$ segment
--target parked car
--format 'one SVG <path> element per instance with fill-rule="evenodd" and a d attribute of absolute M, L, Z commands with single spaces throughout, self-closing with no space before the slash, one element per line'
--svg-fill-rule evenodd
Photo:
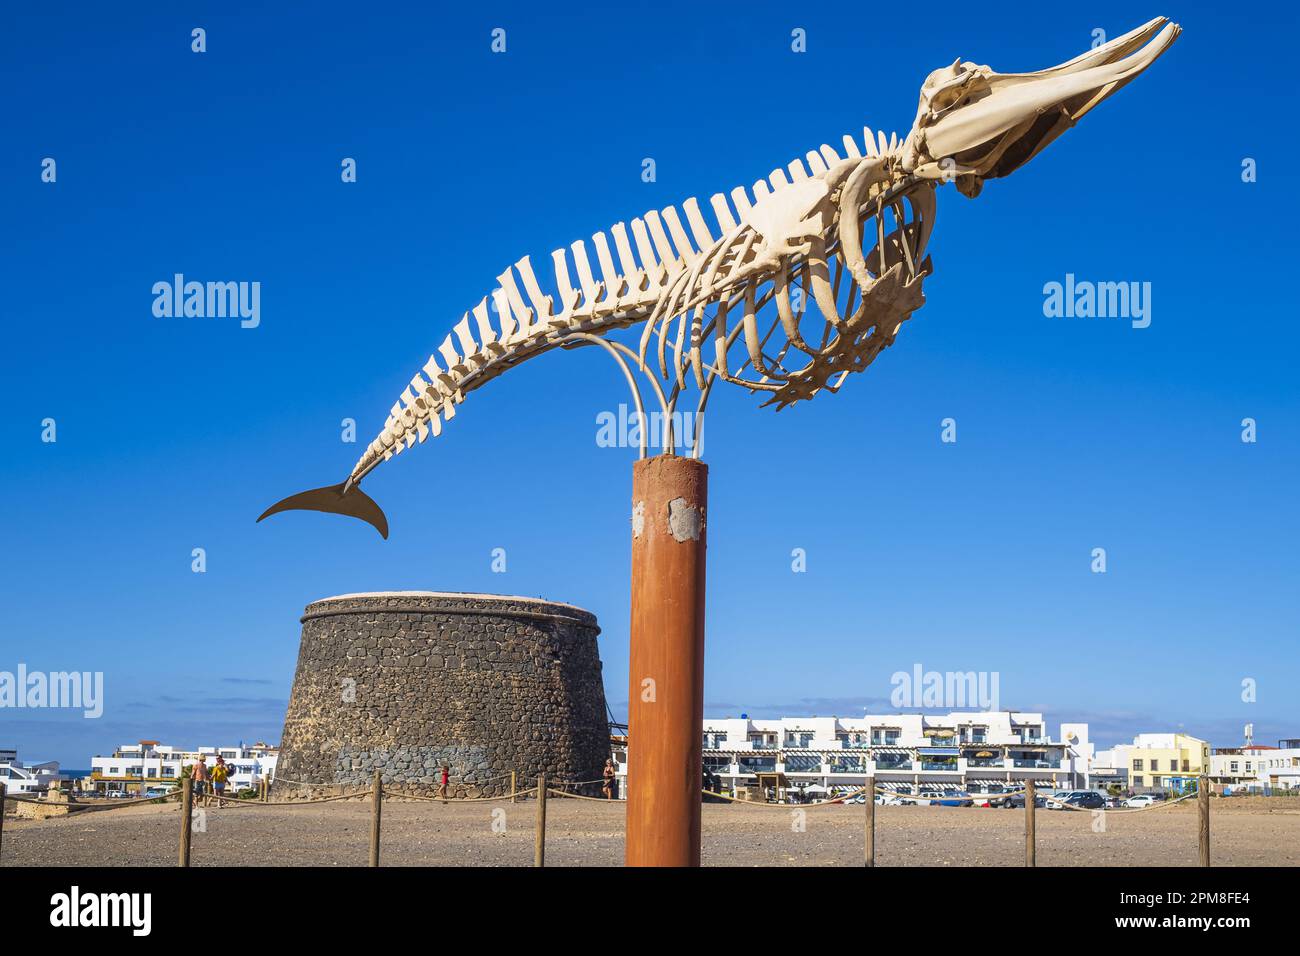
<path fill-rule="evenodd" d="M 1085 790 L 1083 791 L 1072 791 L 1061 800 L 1061 804 L 1092 810 L 1105 808 L 1107 804 L 1106 797 L 1095 791 Z M 1065 808 L 1061 805 L 1060 810 Z"/>
<path fill-rule="evenodd" d="M 1008 798 L 1007 788 L 997 785 L 989 785 L 971 791 L 972 805 L 978 807 L 1002 807 Z"/>
<path fill-rule="evenodd" d="M 878 805 L 894 805 L 892 806 L 902 805 L 902 801 L 899 797 L 892 794 L 887 794 L 877 793 L 873 801 Z"/>
<path fill-rule="evenodd" d="M 947 806 L 959 807 L 972 805 L 972 799 L 970 794 L 962 792 L 931 790 L 923 790 L 916 796 L 901 797 L 899 802 L 912 805 Z"/>
<path fill-rule="evenodd" d="M 1004 808 L 1021 809 L 1025 808 L 1025 793 L 1022 791 L 1017 793 L 1009 795 L 1002 805 Z M 1035 800 L 1035 808 L 1046 808 L 1049 800 L 1044 796 L 1040 795 L 1036 795 Z"/>
<path fill-rule="evenodd" d="M 1149 807 L 1158 802 L 1157 796 L 1152 794 L 1140 794 L 1129 798 L 1124 801 L 1125 808 L 1144 808 Z"/>
<path fill-rule="evenodd" d="M 167 795 L 176 788 L 166 786 L 151 786 L 146 789 L 144 797 L 163 797 Z"/>

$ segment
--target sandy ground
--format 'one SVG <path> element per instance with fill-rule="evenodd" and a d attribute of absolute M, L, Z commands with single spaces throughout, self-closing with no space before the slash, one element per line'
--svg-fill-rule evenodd
<path fill-rule="evenodd" d="M 339 866 L 366 865 L 371 811 L 367 803 L 338 801 L 313 807 L 265 806 L 208 809 L 203 832 L 193 833 L 192 865 Z M 383 810 L 382 862 L 386 865 L 461 866 L 532 865 L 535 807 L 532 802 L 437 804 L 388 801 Z M 708 804 L 703 807 L 703 862 L 707 865 L 861 865 L 864 811 L 862 806 L 807 808 L 801 823 L 792 809 Z M 4 866 L 77 865 L 172 866 L 176 863 L 179 806 L 143 805 L 67 818 L 36 821 L 5 820 L 0 864 Z M 1104 832 L 1095 832 L 1092 813 L 1038 810 L 1037 818 L 1039 866 L 1195 866 L 1197 862 L 1197 817 L 1194 800 L 1183 804 L 1134 814 L 1107 814 Z M 1020 866 L 1024 858 L 1024 810 L 901 806 L 877 808 L 877 863 L 882 866 Z M 1215 865 L 1300 865 L 1300 801 L 1260 798 L 1235 798 L 1212 803 L 1212 850 Z M 547 865 L 621 865 L 623 852 L 624 805 L 552 798 L 548 803 Z"/>

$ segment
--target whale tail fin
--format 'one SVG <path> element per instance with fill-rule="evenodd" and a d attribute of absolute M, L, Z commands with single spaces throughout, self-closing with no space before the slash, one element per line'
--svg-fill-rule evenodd
<path fill-rule="evenodd" d="M 388 523 L 385 515 L 377 503 L 362 491 L 356 483 L 343 483 L 306 491 L 288 497 L 271 506 L 258 518 L 258 522 L 276 513 L 291 510 L 308 510 L 345 515 L 361 519 L 374 527 L 385 540 L 388 536 Z"/>

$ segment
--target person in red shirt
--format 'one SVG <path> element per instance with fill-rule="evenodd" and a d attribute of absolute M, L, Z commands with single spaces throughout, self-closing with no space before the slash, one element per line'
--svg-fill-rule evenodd
<path fill-rule="evenodd" d="M 439 787 L 439 795 L 446 804 L 449 781 L 449 768 L 446 764 L 441 767 L 441 781 Z"/>

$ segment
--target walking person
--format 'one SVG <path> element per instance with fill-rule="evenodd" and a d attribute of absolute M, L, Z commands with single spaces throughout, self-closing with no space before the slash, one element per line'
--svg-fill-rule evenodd
<path fill-rule="evenodd" d="M 222 756 L 218 756 L 216 763 L 210 772 L 213 789 L 215 793 L 217 806 L 222 807 L 222 801 L 230 774 L 230 769 Z"/>
<path fill-rule="evenodd" d="M 615 799 L 617 786 L 616 775 L 616 769 L 611 758 L 607 758 L 603 771 L 603 782 L 602 789 L 606 799 Z"/>
<path fill-rule="evenodd" d="M 200 801 L 206 801 L 209 772 L 206 762 L 206 757 L 201 754 L 191 769 L 191 783 L 195 797 Z"/>
<path fill-rule="evenodd" d="M 449 783 L 449 766 L 443 765 L 441 769 L 441 779 L 438 792 L 444 804 L 447 802 L 447 795 Z"/>

